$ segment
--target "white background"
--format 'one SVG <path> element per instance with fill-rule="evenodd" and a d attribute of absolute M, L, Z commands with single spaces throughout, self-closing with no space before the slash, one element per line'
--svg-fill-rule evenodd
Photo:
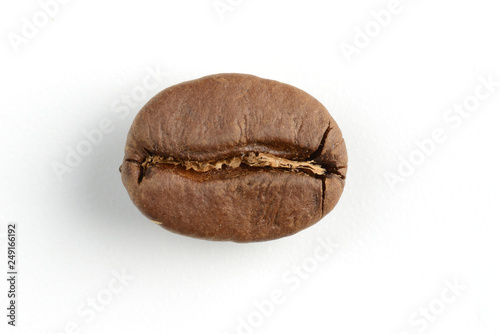
<path fill-rule="evenodd" d="M 46 25 L 38 1 L 2 1 L 0 8 L 1 35 L 0 50 L 0 163 L 1 291 L 1 333 L 256 333 L 500 333 L 500 268 L 499 253 L 500 221 L 499 127 L 500 87 L 496 86 L 463 121 L 449 111 L 455 105 L 473 101 L 481 77 L 500 82 L 500 23 L 497 4 L 490 0 L 459 1 L 401 0 L 398 11 L 381 29 L 372 15 L 390 7 L 390 1 L 359 1 L 222 0 L 232 8 L 219 16 L 212 0 L 173 1 L 75 0 L 59 5 Z M 349 167 L 344 195 L 336 208 L 318 224 L 294 236 L 271 242 L 248 244 L 221 243 L 196 240 L 165 231 L 142 216 L 130 201 L 118 174 L 128 128 L 141 106 L 153 95 L 172 84 L 219 72 L 248 73 L 293 84 L 319 99 L 333 115 L 343 131 L 349 154 Z M 18 327 L 7 326 L 6 239 L 7 222 L 18 222 L 19 244 Z M 58 175 L 53 166 L 66 165 L 67 153 L 86 145 L 85 133 L 97 128 L 101 122 L 111 122 L 111 127 L 68 172 Z M 124 101 L 133 93 L 140 94 L 143 80 L 155 68 L 161 69 L 162 82 L 127 107 Z M 447 139 L 422 153 L 417 142 L 427 142 L 435 129 L 441 129 Z M 276 290 L 284 294 L 280 304 L 266 302 Z M 340 48 L 350 43 L 358 51 L 347 58 Z M 116 272 L 130 276 L 125 285 L 115 282 Z M 42 26 L 30 35 L 24 19 Z M 371 29 L 368 43 L 358 32 L 367 27 Z M 327 253 L 320 246 L 327 241 L 336 245 Z M 90 299 L 98 299 L 98 311 L 90 311 Z M 12 37 L 23 38 L 23 28 L 28 37 L 17 45 Z"/>

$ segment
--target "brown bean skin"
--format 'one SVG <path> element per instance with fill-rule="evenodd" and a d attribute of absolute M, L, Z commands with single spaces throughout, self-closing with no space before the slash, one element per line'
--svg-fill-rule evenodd
<path fill-rule="evenodd" d="M 123 163 L 121 167 L 122 180 L 133 202 L 143 214 L 163 227 L 174 232 L 204 239 L 243 242 L 271 240 L 291 235 L 314 224 L 332 210 L 342 194 L 347 168 L 347 152 L 339 127 L 322 104 L 304 91 L 286 84 L 243 74 L 218 74 L 179 84 L 164 90 L 151 99 L 136 116 L 128 135 Z"/>

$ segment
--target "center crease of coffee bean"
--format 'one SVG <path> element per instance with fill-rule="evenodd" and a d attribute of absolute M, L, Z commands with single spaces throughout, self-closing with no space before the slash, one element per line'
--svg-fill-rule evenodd
<path fill-rule="evenodd" d="M 326 169 L 317 164 L 312 161 L 297 161 L 279 157 L 269 153 L 257 153 L 251 152 L 251 153 L 236 157 L 228 158 L 215 161 L 208 161 L 204 162 L 196 161 L 186 161 L 174 158 L 175 157 L 166 157 L 154 155 L 147 157 L 145 161 L 141 164 L 144 170 L 155 164 L 163 164 L 180 165 L 186 168 L 186 170 L 192 169 L 197 172 L 207 172 L 215 169 L 219 170 L 226 166 L 230 168 L 237 168 L 243 164 L 252 167 L 263 167 L 280 168 L 284 169 L 308 171 L 316 175 L 323 175 L 326 173 Z"/>

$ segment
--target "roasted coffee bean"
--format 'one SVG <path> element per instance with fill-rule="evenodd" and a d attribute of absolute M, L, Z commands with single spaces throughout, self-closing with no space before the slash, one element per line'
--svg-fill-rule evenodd
<path fill-rule="evenodd" d="M 136 116 L 128 135 L 123 163 L 120 168 L 123 182 L 133 202 L 145 216 L 166 229 L 189 236 L 213 240 L 225 240 L 244 242 L 269 240 L 291 235 L 317 222 L 334 208 L 340 197 L 344 187 L 347 164 L 346 147 L 339 127 L 321 103 L 303 91 L 290 85 L 245 74 L 217 74 L 178 84 L 164 90 L 151 99 Z"/>

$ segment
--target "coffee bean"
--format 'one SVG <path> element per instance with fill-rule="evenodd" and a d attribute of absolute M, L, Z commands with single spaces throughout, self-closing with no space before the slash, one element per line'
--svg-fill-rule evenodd
<path fill-rule="evenodd" d="M 244 242 L 269 240 L 291 235 L 315 223 L 331 211 L 338 201 L 343 191 L 347 166 L 347 152 L 339 127 L 322 104 L 300 89 L 279 82 L 242 74 L 217 74 L 178 84 L 164 90 L 151 99 L 136 116 L 128 135 L 123 163 L 121 167 L 122 180 L 133 202 L 145 216 L 166 229 L 189 236 L 213 240 L 225 240 Z"/>

